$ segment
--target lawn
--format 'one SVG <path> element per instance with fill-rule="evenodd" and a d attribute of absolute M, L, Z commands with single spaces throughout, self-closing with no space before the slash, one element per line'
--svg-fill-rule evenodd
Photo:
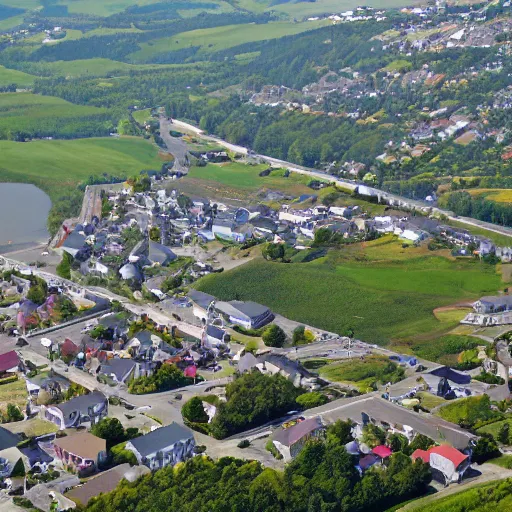
<path fill-rule="evenodd" d="M 388 344 L 392 341 L 409 350 L 420 341 L 428 343 L 457 326 L 457 321 L 440 321 L 433 313 L 434 309 L 463 300 L 473 300 L 480 296 L 493 293 L 500 288 L 500 277 L 493 267 L 474 260 L 456 260 L 425 253 L 423 248 L 411 248 L 400 254 L 401 244 L 395 240 L 394 245 L 363 243 L 332 251 L 327 257 L 308 263 L 284 264 L 257 259 L 227 272 L 207 276 L 196 283 L 198 289 L 213 294 L 223 301 L 238 298 L 268 305 L 272 310 L 296 321 L 342 334 L 350 328 L 354 329 L 356 337 L 371 343 Z"/>
<path fill-rule="evenodd" d="M 63 187 L 73 187 L 90 176 L 104 173 L 134 175 L 145 169 L 160 168 L 162 163 L 158 155 L 158 149 L 149 142 L 142 139 L 125 137 L 121 138 L 95 138 L 64 141 L 58 140 L 21 143 L 0 140 L 0 153 L 2 157 L 0 165 L 0 177 L 2 181 L 34 183 L 52 195 L 61 191 Z"/>
<path fill-rule="evenodd" d="M 140 45 L 140 50 L 129 55 L 130 59 L 134 62 L 144 62 L 161 53 L 179 50 L 186 48 L 199 46 L 200 54 L 206 54 L 246 43 L 279 38 L 300 33 L 327 25 L 330 21 L 321 20 L 304 23 L 284 22 L 275 22 L 264 24 L 243 24 L 201 29 L 179 33 L 173 36 L 154 40 Z"/>
<path fill-rule="evenodd" d="M 501 413 L 490 409 L 490 399 L 486 394 L 479 396 L 474 396 L 453 401 L 437 410 L 436 415 L 452 423 L 460 425 L 462 423 L 470 427 L 475 426 L 479 427 L 477 423 L 495 419 L 498 420 L 504 417 Z"/>
<path fill-rule="evenodd" d="M 7 424 L 5 427 L 9 430 L 14 433 L 24 433 L 28 437 L 35 437 L 56 432 L 60 429 L 54 423 L 38 418 L 33 418 L 26 421 Z"/>
<path fill-rule="evenodd" d="M 136 121 L 141 124 L 143 124 L 147 121 L 151 119 L 151 109 L 145 109 L 141 110 L 137 110 L 133 112 L 133 116 Z"/>
<path fill-rule="evenodd" d="M 418 398 L 422 407 L 430 411 L 435 408 L 447 402 L 442 398 L 427 392 L 420 392 L 416 394 L 415 398 Z"/>
<path fill-rule="evenodd" d="M 23 379 L 17 379 L 19 380 L 6 384 L 0 385 L 0 410 L 5 411 L 8 404 L 14 404 L 21 408 L 19 409 L 24 409 L 27 399 L 28 394 L 25 382 Z"/>
<path fill-rule="evenodd" d="M 32 75 L 16 70 L 6 68 L 0 65 L 0 87 L 4 87 L 14 83 L 18 88 L 27 88 L 32 86 L 36 77 Z"/>
<path fill-rule="evenodd" d="M 375 356 L 368 356 L 363 360 L 352 360 L 340 362 L 333 362 L 322 367 L 318 370 L 321 377 L 332 382 L 343 382 L 357 385 L 360 390 L 364 392 L 378 384 L 385 384 L 389 382 L 395 383 L 403 379 L 405 375 L 404 370 L 384 356 L 373 355 Z"/>
<path fill-rule="evenodd" d="M 501 456 L 496 458 L 489 461 L 491 463 L 499 466 L 506 469 L 512 469 L 512 455 L 503 455 Z M 480 432 L 483 429 L 479 429 Z"/>
<path fill-rule="evenodd" d="M 261 177 L 258 174 L 269 167 L 265 164 L 257 165 L 249 165 L 235 162 L 220 164 L 208 164 L 204 167 L 192 167 L 189 173 L 185 179 L 203 183 L 203 185 L 214 187 L 220 187 L 241 192 L 255 192 L 263 188 L 281 190 L 292 195 L 298 195 L 314 192 L 306 185 L 312 180 L 308 177 L 297 173 L 291 173 L 288 178 L 283 177 L 283 172 L 279 170 L 274 170 L 269 176 Z"/>
<path fill-rule="evenodd" d="M 503 424 L 508 423 L 512 429 L 512 417 L 507 419 L 493 423 L 489 425 L 486 425 L 480 428 L 476 432 L 480 435 L 486 433 L 492 434 L 496 439 L 499 431 Z M 512 470 L 512 463 L 510 468 Z M 512 460 L 512 457 L 509 458 Z"/>

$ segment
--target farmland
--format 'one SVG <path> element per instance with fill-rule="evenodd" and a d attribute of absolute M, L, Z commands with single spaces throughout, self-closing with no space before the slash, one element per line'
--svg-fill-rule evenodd
<path fill-rule="evenodd" d="M 4 66 L 0 66 L 0 87 L 4 87 L 12 84 L 16 84 L 19 88 L 26 87 L 32 87 L 35 77 L 29 74 L 19 71 L 6 68 Z"/>
<path fill-rule="evenodd" d="M 314 21 L 303 23 L 279 22 L 264 24 L 251 24 L 231 25 L 205 29 L 201 29 L 180 33 L 170 37 L 154 40 L 149 43 L 140 44 L 141 49 L 129 56 L 133 62 L 145 62 L 160 53 L 174 51 L 190 47 L 201 47 L 199 51 L 206 54 L 246 43 L 278 38 L 299 33 L 326 25 L 326 21 Z"/>
<path fill-rule="evenodd" d="M 0 167 L 0 179 L 4 181 L 33 183 L 48 192 L 52 198 L 63 189 L 73 187 L 90 176 L 107 172 L 113 174 L 137 174 L 143 169 L 159 168 L 161 164 L 156 147 L 143 139 L 128 138 L 96 138 L 67 141 L 35 141 L 27 143 L 20 143 L 8 141 L 0 141 L 0 152 L 2 156 Z"/>
<path fill-rule="evenodd" d="M 432 313 L 435 308 L 466 299 L 471 299 L 494 292 L 500 288 L 500 278 L 494 267 L 475 261 L 461 261 L 424 253 L 422 248 L 402 249 L 400 243 L 387 238 L 383 241 L 359 244 L 332 251 L 327 257 L 308 263 L 286 264 L 268 262 L 258 259 L 225 273 L 208 276 L 197 283 L 198 289 L 212 294 L 223 300 L 239 299 L 256 301 L 267 305 L 276 312 L 298 321 L 334 332 L 343 333 L 350 328 L 354 329 L 356 337 L 368 342 L 399 345 L 403 350 L 417 350 L 420 343 L 427 343 L 451 330 L 459 323 L 455 320 L 441 321 Z"/>

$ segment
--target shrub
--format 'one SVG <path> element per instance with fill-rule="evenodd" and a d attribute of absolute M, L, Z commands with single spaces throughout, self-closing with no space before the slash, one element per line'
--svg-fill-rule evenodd
<path fill-rule="evenodd" d="M 124 442 L 112 447 L 111 452 L 112 457 L 112 461 L 114 465 L 120 465 L 118 464 L 128 463 L 132 466 L 138 463 L 137 459 L 135 455 L 132 451 L 126 449 L 126 442 Z"/>
<path fill-rule="evenodd" d="M 281 328 L 275 324 L 271 324 L 271 325 L 267 327 L 263 333 L 262 338 L 266 346 L 275 347 L 281 347 L 285 344 L 286 340 L 286 335 L 282 328 Z"/>
<path fill-rule="evenodd" d="M 67 252 L 63 252 L 62 261 L 57 265 L 56 270 L 57 275 L 62 278 L 67 279 L 71 279 L 71 265 L 73 258 Z"/>
<path fill-rule="evenodd" d="M 25 418 L 24 417 L 23 413 L 20 411 L 19 407 L 13 404 L 8 404 L 7 409 L 7 422 L 12 422 L 21 421 Z"/>
<path fill-rule="evenodd" d="M 183 405 L 182 410 L 182 414 L 183 418 L 193 423 L 207 423 L 209 418 L 203 407 L 202 400 L 198 397 L 193 397 Z"/>
<path fill-rule="evenodd" d="M 480 464 L 481 464 L 493 458 L 499 457 L 501 453 L 495 439 L 491 434 L 487 433 L 482 433 L 475 446 L 473 450 L 472 456 L 472 460 Z"/>
<path fill-rule="evenodd" d="M 238 443 L 237 447 L 242 449 L 246 448 L 250 446 L 250 441 L 248 439 L 244 439 Z"/>
<path fill-rule="evenodd" d="M 296 401 L 298 405 L 305 409 L 309 409 L 311 408 L 320 406 L 328 402 L 328 398 L 322 393 L 318 392 L 308 392 L 310 393 L 305 393 L 297 397 Z"/>
<path fill-rule="evenodd" d="M 0 385 L 6 384 L 14 382 L 18 380 L 18 376 L 17 375 L 13 375 L 2 379 L 0 379 Z"/>
<path fill-rule="evenodd" d="M 278 460 L 284 459 L 282 455 L 277 449 L 273 443 L 274 442 L 270 439 L 266 444 L 265 446 L 266 450 L 270 452 L 270 453 Z"/>
<path fill-rule="evenodd" d="M 502 377 L 487 372 L 483 370 L 482 370 L 481 374 L 475 377 L 474 378 L 474 379 L 488 384 L 493 384 L 502 385 L 506 382 L 505 381 Z"/>

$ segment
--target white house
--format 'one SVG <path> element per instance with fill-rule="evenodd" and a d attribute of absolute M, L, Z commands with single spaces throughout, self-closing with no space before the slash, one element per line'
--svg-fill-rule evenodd
<path fill-rule="evenodd" d="M 126 443 L 126 449 L 134 453 L 139 463 L 145 465 L 152 470 L 156 470 L 169 465 L 173 465 L 186 460 L 194 455 L 195 441 L 192 431 L 185 427 L 174 422 L 167 426 L 158 428 L 150 433 L 131 440 Z"/>

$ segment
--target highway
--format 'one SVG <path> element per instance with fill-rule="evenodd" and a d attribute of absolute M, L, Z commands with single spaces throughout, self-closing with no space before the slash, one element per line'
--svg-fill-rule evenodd
<path fill-rule="evenodd" d="M 163 131 L 167 132 L 172 129 L 179 131 L 191 133 L 205 140 L 223 147 L 236 153 L 262 160 L 275 167 L 284 168 L 297 173 L 307 175 L 320 180 L 326 180 L 350 191 L 354 191 L 361 185 L 352 181 L 339 178 L 318 170 L 297 165 L 286 161 L 263 155 L 250 152 L 247 148 L 230 143 L 212 135 L 208 135 L 198 128 L 185 122 L 175 120 L 171 122 L 164 120 L 161 125 Z M 393 206 L 418 209 L 439 216 L 446 216 L 449 220 L 458 222 L 467 226 L 481 228 L 502 235 L 512 237 L 512 228 L 505 227 L 471 218 L 456 216 L 453 212 L 433 206 L 426 202 L 414 200 L 389 193 L 373 187 L 365 186 L 366 195 L 375 196 Z"/>

